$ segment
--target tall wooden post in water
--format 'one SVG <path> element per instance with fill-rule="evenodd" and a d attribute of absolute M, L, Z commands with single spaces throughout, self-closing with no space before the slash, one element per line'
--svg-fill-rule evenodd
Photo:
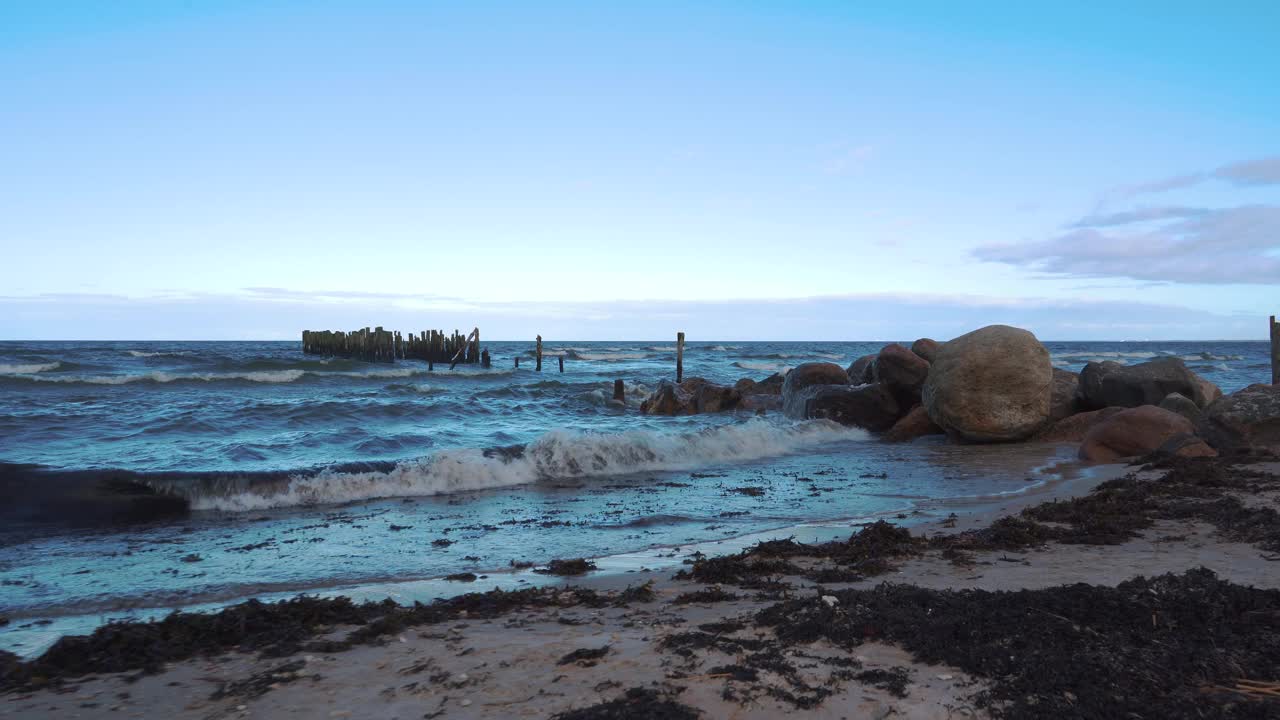
<path fill-rule="evenodd" d="M 536 371 L 540 372 L 542 369 L 542 339 L 539 334 L 536 338 Z"/>
<path fill-rule="evenodd" d="M 1280 322 L 1277 322 L 1276 316 L 1272 315 L 1269 320 L 1270 326 L 1270 339 L 1271 381 L 1272 385 L 1280 385 Z"/>
<path fill-rule="evenodd" d="M 683 355 L 685 336 L 685 332 L 678 332 L 677 336 L 676 357 L 676 364 L 677 384 L 682 383 L 683 367 Z"/>

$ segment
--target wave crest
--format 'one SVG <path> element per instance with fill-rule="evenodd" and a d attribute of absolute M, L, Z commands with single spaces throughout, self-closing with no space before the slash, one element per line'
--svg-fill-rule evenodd
<path fill-rule="evenodd" d="M 827 421 L 812 421 L 791 425 L 778 425 L 754 420 L 747 423 L 708 429 L 696 433 L 675 435 L 639 430 L 616 434 L 592 434 L 553 430 L 520 451 L 490 453 L 477 449 L 446 450 L 422 460 L 398 463 L 392 469 L 355 472 L 327 470 L 311 475 L 293 475 L 285 484 L 273 483 L 266 487 L 206 493 L 195 487 L 186 492 L 194 509 L 234 511 L 347 502 L 385 497 L 426 496 L 526 484 L 546 479 L 620 475 L 638 472 L 688 470 L 711 464 L 776 457 L 826 443 L 867 439 L 866 432 Z"/>

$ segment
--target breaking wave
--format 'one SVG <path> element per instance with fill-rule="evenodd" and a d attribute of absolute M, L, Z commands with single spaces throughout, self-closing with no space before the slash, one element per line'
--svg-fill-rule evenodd
<path fill-rule="evenodd" d="M 783 362 L 767 362 L 737 361 L 732 365 L 740 369 L 764 372 L 785 374 L 792 369 L 793 365 Z"/>
<path fill-rule="evenodd" d="M 0 375 L 26 375 L 55 370 L 60 368 L 63 364 L 58 361 L 45 363 L 9 364 L 0 364 Z"/>
<path fill-rule="evenodd" d="M 616 434 L 592 434 L 553 430 L 527 446 L 493 451 L 466 449 L 443 451 L 424 459 L 366 471 L 327 470 L 307 475 L 298 474 L 263 486 L 206 488 L 198 485 L 183 487 L 167 483 L 162 489 L 187 496 L 193 509 L 233 511 L 338 503 L 387 497 L 425 496 L 519 485 L 547 479 L 621 475 L 627 473 L 692 469 L 712 464 L 782 456 L 822 444 L 867 439 L 866 432 L 827 421 L 812 421 L 791 425 L 776 425 L 761 420 L 714 428 L 690 434 L 667 434 L 639 430 Z"/>

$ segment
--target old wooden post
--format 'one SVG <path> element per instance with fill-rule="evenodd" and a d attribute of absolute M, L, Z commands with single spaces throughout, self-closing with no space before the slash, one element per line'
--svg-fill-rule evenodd
<path fill-rule="evenodd" d="M 514 357 L 515 368 L 517 369 L 519 368 L 520 360 L 519 356 Z"/>
<path fill-rule="evenodd" d="M 1272 385 L 1280 385 L 1280 322 L 1277 322 L 1276 316 L 1270 316 L 1270 347 L 1271 369 L 1271 381 Z"/>
<path fill-rule="evenodd" d="M 676 359 L 676 365 L 677 383 L 682 383 L 683 367 L 683 353 L 685 338 L 685 332 L 678 332 L 677 336 Z"/>
<path fill-rule="evenodd" d="M 542 339 L 539 334 L 536 338 L 536 371 L 540 372 L 542 368 L 542 358 L 543 354 L 542 349 Z"/>
<path fill-rule="evenodd" d="M 560 355 L 558 358 L 559 372 L 562 373 L 564 372 L 564 356 Z"/>
<path fill-rule="evenodd" d="M 617 379 L 614 381 L 613 398 L 614 400 L 620 402 L 625 402 L 625 387 L 622 379 Z"/>

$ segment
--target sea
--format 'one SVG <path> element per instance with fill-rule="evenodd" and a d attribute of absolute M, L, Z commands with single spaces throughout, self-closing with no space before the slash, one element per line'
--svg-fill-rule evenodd
<path fill-rule="evenodd" d="M 88 484 L 123 476 L 190 501 L 187 517 L 126 525 L 75 527 L 56 522 L 13 522 L 0 531 L 0 648 L 31 657 L 63 634 L 84 632 L 111 620 L 155 617 L 176 609 L 207 610 L 251 597 L 284 598 L 301 592 L 407 601 L 550 581 L 523 568 L 558 558 L 594 557 L 604 573 L 677 565 L 692 550 L 735 547 L 756 538 L 820 527 L 839 534 L 878 517 L 913 523 L 1024 493 L 1081 472 L 1072 447 L 1036 445 L 954 446 L 932 437 L 901 445 L 883 444 L 857 428 L 743 412 L 679 417 L 645 417 L 638 405 L 660 380 L 675 377 L 675 342 L 547 342 L 541 372 L 535 369 L 533 342 L 486 342 L 493 367 L 435 365 L 411 360 L 380 364 L 304 355 L 298 342 L 0 342 L 0 463 Z M 1046 342 L 1055 366 L 1078 372 L 1089 361 L 1137 362 L 1175 356 L 1228 392 L 1269 379 L 1268 345 L 1263 342 Z M 684 375 L 730 384 L 744 377 L 760 380 L 806 361 L 849 362 L 886 344 L 877 342 L 688 342 L 684 356 Z M 613 401 L 614 381 L 625 386 L 625 402 Z M 469 572 L 474 583 L 443 579 Z"/>

